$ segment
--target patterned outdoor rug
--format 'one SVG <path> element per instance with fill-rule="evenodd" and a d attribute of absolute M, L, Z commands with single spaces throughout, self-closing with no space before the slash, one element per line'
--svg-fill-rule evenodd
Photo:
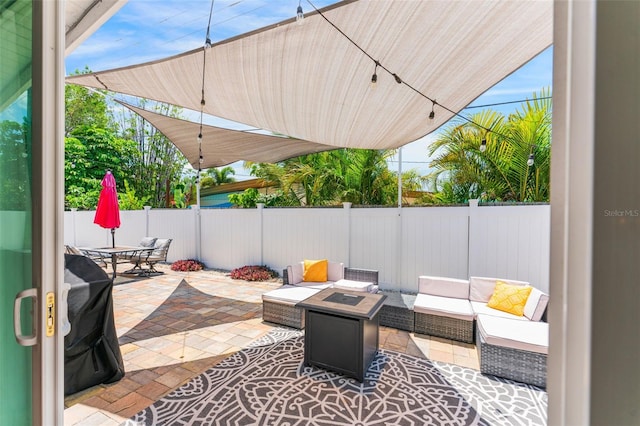
<path fill-rule="evenodd" d="M 288 329 L 278 329 L 258 341 L 254 345 L 231 356 L 124 423 L 129 426 L 136 425 L 347 425 L 546 425 L 547 396 L 545 392 L 535 387 L 482 375 L 477 371 L 443 363 L 439 363 L 387 350 L 380 350 L 370 367 L 363 383 L 321 369 L 303 366 L 303 333 Z"/>

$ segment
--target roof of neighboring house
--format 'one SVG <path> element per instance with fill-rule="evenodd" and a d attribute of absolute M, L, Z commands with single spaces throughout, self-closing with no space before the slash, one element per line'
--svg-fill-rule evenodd
<path fill-rule="evenodd" d="M 236 192 L 240 192 L 250 188 L 256 188 L 256 189 L 274 186 L 273 184 L 266 181 L 258 178 L 219 185 L 201 189 L 201 197 L 217 194 L 229 193 Z"/>

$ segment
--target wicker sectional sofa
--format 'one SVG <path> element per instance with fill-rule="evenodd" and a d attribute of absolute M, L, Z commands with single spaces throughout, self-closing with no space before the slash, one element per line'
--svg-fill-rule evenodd
<path fill-rule="evenodd" d="M 378 289 L 378 271 L 373 270 L 344 267 L 344 264 L 336 262 L 328 262 L 327 282 L 306 282 L 302 280 L 303 271 L 302 263 L 290 265 L 283 271 L 283 287 L 262 294 L 263 316 L 264 321 L 300 329 L 304 329 L 304 309 L 296 307 L 297 303 L 313 295 L 324 288 L 333 287 L 341 288 L 346 290 L 377 293 Z"/>
<path fill-rule="evenodd" d="M 533 288 L 527 300 L 523 316 L 518 316 L 486 306 L 499 280 L 512 285 L 524 286 L 529 284 L 522 281 L 480 277 L 471 277 L 469 281 L 442 277 L 420 276 L 419 281 L 419 293 L 414 304 L 415 324 L 415 332 L 471 343 L 475 341 L 479 355 L 480 367 L 482 373 L 503 377 L 546 388 L 546 366 L 548 346 L 548 324 L 543 320 L 549 298 L 546 294 L 537 289 Z"/>

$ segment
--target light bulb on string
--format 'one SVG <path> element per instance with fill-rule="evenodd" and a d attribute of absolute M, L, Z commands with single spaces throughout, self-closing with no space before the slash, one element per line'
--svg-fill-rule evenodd
<path fill-rule="evenodd" d="M 201 132 L 200 132 L 197 137 L 197 142 L 200 143 L 202 142 L 203 136 Z"/>
<path fill-rule="evenodd" d="M 533 153 L 530 153 L 527 161 L 527 165 L 530 167 L 534 165 L 535 161 L 535 157 Z"/>
<path fill-rule="evenodd" d="M 203 164 L 204 163 L 204 159 L 202 155 L 200 155 L 199 158 L 199 164 Z"/>
<path fill-rule="evenodd" d="M 204 49 L 207 50 L 211 49 L 212 45 L 212 42 L 208 35 L 206 38 Z"/>
<path fill-rule="evenodd" d="M 297 8 L 296 19 L 296 21 L 298 25 L 302 25 L 304 19 L 304 15 L 303 10 L 300 3 L 299 4 Z"/>
<path fill-rule="evenodd" d="M 374 72 L 371 78 L 371 83 L 370 85 L 371 89 L 375 89 L 377 86 L 377 69 L 379 65 L 380 65 L 378 61 L 375 61 L 375 65 Z"/>
<path fill-rule="evenodd" d="M 398 84 L 402 84 L 402 80 L 401 79 L 397 74 L 394 73 L 392 74 L 395 80 Z"/>
<path fill-rule="evenodd" d="M 429 119 L 433 120 L 435 118 L 435 114 L 434 107 L 436 103 L 435 99 L 433 102 L 432 100 L 432 109 L 429 115 Z"/>
<path fill-rule="evenodd" d="M 485 152 L 487 147 L 487 143 L 486 138 L 483 138 L 481 142 L 481 144 L 479 148 L 480 152 Z"/>

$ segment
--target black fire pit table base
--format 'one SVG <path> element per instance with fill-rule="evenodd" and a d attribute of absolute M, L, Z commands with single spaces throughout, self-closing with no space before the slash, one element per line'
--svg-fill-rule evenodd
<path fill-rule="evenodd" d="M 378 349 L 379 343 L 379 323 L 378 314 L 386 297 L 385 295 L 349 291 L 340 289 L 328 288 L 300 302 L 295 306 L 305 308 L 305 340 L 304 363 L 340 373 L 358 380 L 362 382 L 365 374 Z"/>

